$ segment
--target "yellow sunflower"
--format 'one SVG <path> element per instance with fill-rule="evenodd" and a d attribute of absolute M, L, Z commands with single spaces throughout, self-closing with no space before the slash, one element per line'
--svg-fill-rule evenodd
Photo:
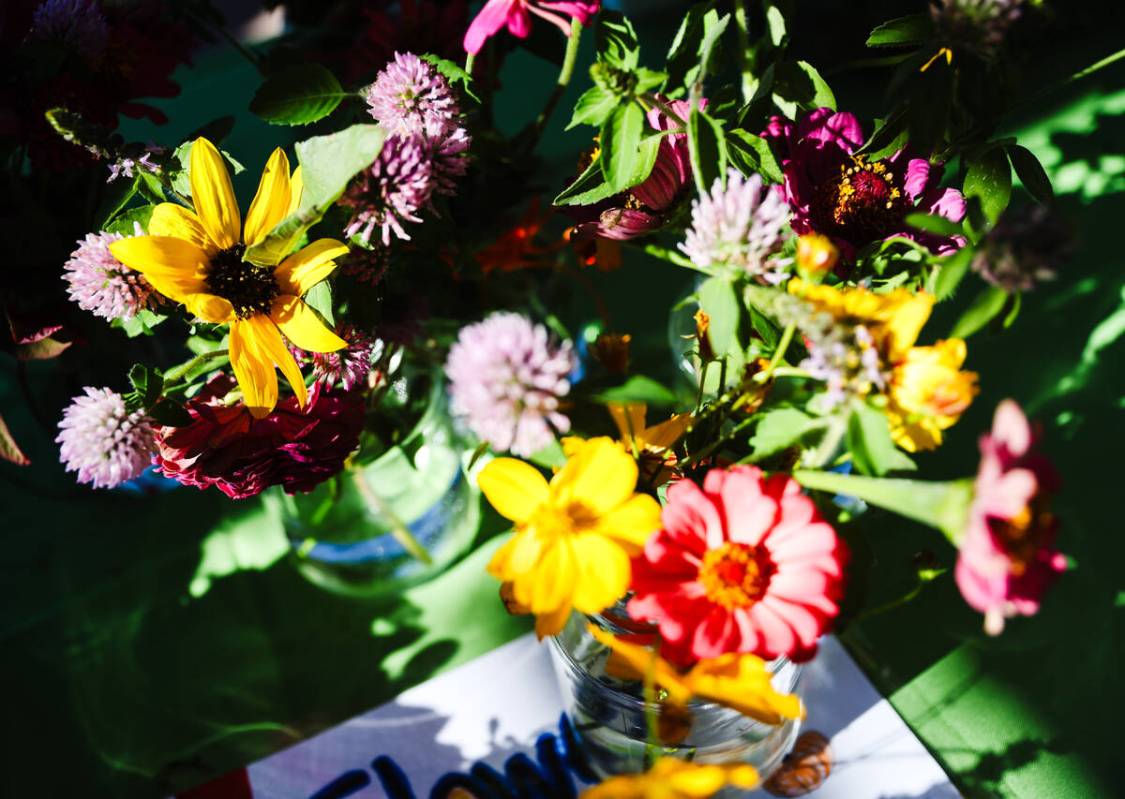
<path fill-rule="evenodd" d="M 143 274 L 156 290 L 208 323 L 229 324 L 229 351 L 231 364 L 248 409 L 257 419 L 268 415 L 276 405 L 279 390 L 275 367 L 280 368 L 303 408 L 308 398 L 303 377 L 281 334 L 296 346 L 309 352 L 332 352 L 347 346 L 300 298 L 335 269 L 334 259 L 347 253 L 347 245 L 332 239 L 318 239 L 278 263 L 257 264 L 243 260 L 247 249 L 261 241 L 299 205 L 302 188 L 299 168 L 290 176 L 289 162 L 281 148 L 274 151 L 266 166 L 243 226 L 228 171 L 219 151 L 205 137 L 194 141 L 190 154 L 190 182 L 194 211 L 170 202 L 155 206 L 147 235 L 119 240 L 111 245 L 111 253 L 121 262 Z"/>

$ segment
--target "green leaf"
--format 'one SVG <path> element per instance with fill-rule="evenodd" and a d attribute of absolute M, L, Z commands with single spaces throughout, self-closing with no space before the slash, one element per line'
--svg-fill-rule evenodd
<path fill-rule="evenodd" d="M 567 459 L 561 445 L 557 439 L 553 439 L 551 443 L 531 456 L 528 460 L 534 464 L 544 469 L 558 469 L 565 466 Z"/>
<path fill-rule="evenodd" d="M 669 95 L 674 91 L 681 89 L 685 90 L 698 78 L 699 58 L 705 33 L 704 24 L 705 15 L 714 13 L 712 2 L 695 4 L 687 12 L 674 38 L 666 58 L 667 77 L 663 93 Z"/>
<path fill-rule="evenodd" d="M 719 15 L 717 11 L 711 10 L 705 14 L 703 19 L 704 35 L 700 45 L 698 70 L 691 82 L 701 81 L 714 71 L 713 66 L 719 41 L 729 25 L 731 18 L 730 14 Z"/>
<path fill-rule="evenodd" d="M 19 466 L 26 466 L 30 464 L 30 460 L 23 452 L 12 435 L 3 417 L 4 416 L 0 416 L 0 459 L 4 460 Z"/>
<path fill-rule="evenodd" d="M 948 482 L 933 482 L 905 479 L 885 479 L 810 470 L 796 470 L 792 476 L 806 488 L 857 497 L 872 505 L 888 510 L 941 531 L 956 545 L 964 532 L 970 504 L 973 498 L 973 485 L 971 479 Z"/>
<path fill-rule="evenodd" d="M 275 265 L 291 252 L 294 246 L 311 226 L 318 222 L 344 191 L 353 177 L 372 163 L 379 154 L 386 136 L 385 130 L 380 126 L 372 124 L 357 124 L 336 133 L 311 138 L 296 144 L 295 148 L 302 172 L 304 186 L 300 206 L 296 212 L 280 222 L 264 239 L 247 250 L 244 259 L 260 265 Z"/>
<path fill-rule="evenodd" d="M 148 416 L 161 425 L 172 427 L 184 427 L 193 423 L 193 418 L 180 402 L 164 397 L 147 409 Z"/>
<path fill-rule="evenodd" d="M 1053 201 L 1054 196 L 1051 181 L 1039 160 L 1032 151 L 1025 147 L 1015 144 L 1006 146 L 1007 153 L 1014 169 L 1022 184 L 1033 197 L 1041 203 L 1047 204 Z"/>
<path fill-rule="evenodd" d="M 552 201 L 555 206 L 571 205 L 586 205 L 595 204 L 612 196 L 618 192 L 606 182 L 599 162 L 595 159 L 586 169 L 570 186 L 565 189 Z"/>
<path fill-rule="evenodd" d="M 881 476 L 890 471 L 901 470 L 912 470 L 916 468 L 912 460 L 900 451 L 895 445 L 892 439 L 887 418 L 883 412 L 865 402 L 860 402 L 855 405 L 849 418 L 846 437 L 847 445 L 857 469 L 864 474 Z"/>
<path fill-rule="evenodd" d="M 920 212 L 916 212 L 908 215 L 905 220 L 908 225 L 918 230 L 943 236 L 963 235 L 963 230 L 961 226 L 937 214 L 928 214 Z"/>
<path fill-rule="evenodd" d="M 785 16 L 779 8 L 772 3 L 766 3 L 766 16 L 767 26 L 771 43 L 776 47 L 781 47 L 786 38 L 787 33 Z"/>
<path fill-rule="evenodd" d="M 294 126 L 310 124 L 326 117 L 333 112 L 350 93 L 345 91 L 331 71 L 317 62 L 307 61 L 286 68 L 266 78 L 255 94 L 249 105 L 251 112 L 271 124 Z"/>
<path fill-rule="evenodd" d="M 461 84 L 462 92 L 479 104 L 481 100 L 471 89 L 473 79 L 471 75 L 455 62 L 440 57 L 432 53 L 424 55 L 422 59 L 436 68 L 447 80 L 452 85 Z"/>
<path fill-rule="evenodd" d="M 909 137 L 905 110 L 899 108 L 878 124 L 870 137 L 858 151 L 867 155 L 872 160 L 878 160 L 891 155 L 904 147 Z"/>
<path fill-rule="evenodd" d="M 634 178 L 642 138 L 644 133 L 645 113 L 638 103 L 631 102 L 625 105 L 619 106 L 611 113 L 602 129 L 600 141 L 602 150 L 599 161 L 606 182 L 617 192 L 635 185 Z"/>
<path fill-rule="evenodd" d="M 954 101 L 954 70 L 946 61 L 938 59 L 928 70 L 919 74 L 910 86 L 910 97 L 907 110 L 907 126 L 911 149 L 916 152 L 928 153 L 938 149 L 945 140 L 947 128 Z"/>
<path fill-rule="evenodd" d="M 1009 203 L 1012 185 L 1010 164 L 1003 148 L 995 147 L 974 158 L 969 161 L 964 186 L 964 193 L 967 198 L 975 197 L 979 198 L 982 210 L 989 221 L 994 225 Z"/>
<path fill-rule="evenodd" d="M 939 261 L 931 291 L 939 301 L 947 299 L 953 295 L 970 268 L 975 252 L 969 247 L 964 247 L 956 253 Z"/>
<path fill-rule="evenodd" d="M 331 284 L 325 279 L 311 288 L 304 296 L 305 303 L 319 314 L 328 324 L 330 328 L 335 328 Z"/>
<path fill-rule="evenodd" d="M 688 121 L 689 151 L 696 187 L 700 194 L 707 194 L 716 179 L 725 182 L 727 158 L 725 135 L 721 124 L 698 107 L 693 107 Z"/>
<path fill-rule="evenodd" d="M 99 220 L 98 229 L 106 230 L 115 217 L 124 209 L 138 192 L 141 179 L 138 174 L 131 180 L 119 179 L 109 184 L 106 189 L 106 195 L 103 199 L 95 215 L 95 219 Z"/>
<path fill-rule="evenodd" d="M 619 103 L 617 96 L 597 86 L 593 86 L 582 95 L 576 103 L 573 115 L 566 131 L 583 124 L 598 127 L 604 124 Z"/>
<path fill-rule="evenodd" d="M 128 379 L 133 388 L 135 396 L 141 407 L 148 408 L 153 405 L 163 392 L 164 381 L 160 371 L 141 364 L 134 364 L 129 370 Z"/>
<path fill-rule="evenodd" d="M 633 375 L 628 378 L 625 383 L 619 386 L 603 390 L 593 395 L 591 399 L 598 403 L 605 404 L 613 402 L 626 403 L 646 403 L 651 405 L 666 406 L 676 405 L 677 399 L 675 393 L 652 378 L 641 375 Z"/>
<path fill-rule="evenodd" d="M 749 442 L 753 450 L 754 461 L 759 460 L 786 449 L 797 443 L 804 434 L 817 427 L 822 426 L 823 422 L 795 408 L 783 408 L 763 413 Z"/>
<path fill-rule="evenodd" d="M 757 172 L 771 182 L 780 183 L 784 180 L 782 169 L 767 141 L 759 136 L 742 129 L 736 129 L 726 134 L 727 155 L 730 161 L 746 175 Z"/>
<path fill-rule="evenodd" d="M 966 338 L 985 326 L 1002 311 L 1008 299 L 1008 292 L 996 286 L 989 286 L 977 295 L 973 302 L 963 313 L 954 326 L 950 334 L 950 338 Z"/>
<path fill-rule="evenodd" d="M 813 66 L 804 61 L 785 61 L 775 66 L 774 95 L 792 102 L 804 110 L 813 110 L 820 107 L 836 108 L 836 101 L 832 90 Z"/>
<path fill-rule="evenodd" d="M 110 326 L 123 330 L 130 339 L 142 335 L 151 335 L 152 329 L 167 319 L 166 315 L 156 313 L 147 309 L 142 309 L 138 314 L 128 319 L 120 318 L 114 320 Z"/>
<path fill-rule="evenodd" d="M 598 16 L 595 31 L 595 42 L 599 59 L 619 69 L 630 71 L 638 67 L 640 47 L 635 31 L 630 21 L 619 12 L 604 10 Z"/>
<path fill-rule="evenodd" d="M 914 14 L 894 19 L 877 26 L 870 34 L 866 43 L 868 47 L 891 47 L 918 44 L 928 39 L 933 33 L 933 23 L 929 14 Z"/>
<path fill-rule="evenodd" d="M 740 304 L 732 281 L 722 277 L 713 277 L 704 281 L 697 292 L 700 307 L 710 318 L 709 337 L 712 348 L 717 356 L 722 356 L 738 348 L 737 334 L 740 320 Z"/>
<path fill-rule="evenodd" d="M 128 210 L 120 214 L 113 222 L 106 226 L 104 230 L 127 237 L 136 236 L 135 224 L 140 224 L 142 231 L 147 231 L 148 225 L 155 206 L 151 204 L 145 204 Z"/>

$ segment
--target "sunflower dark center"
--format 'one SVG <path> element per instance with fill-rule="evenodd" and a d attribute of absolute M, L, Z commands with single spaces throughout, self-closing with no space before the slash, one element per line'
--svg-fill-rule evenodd
<path fill-rule="evenodd" d="M 274 300 L 281 294 L 272 267 L 260 266 L 242 260 L 245 250 L 245 246 L 240 244 L 219 252 L 212 258 L 205 282 L 209 292 L 230 301 L 238 318 L 244 319 L 260 313 L 269 314 Z"/>
<path fill-rule="evenodd" d="M 839 175 L 817 186 L 812 209 L 813 219 L 821 231 L 841 237 L 859 246 L 894 233 L 909 209 L 909 204 L 888 164 L 882 161 L 869 162 L 864 156 L 851 156 L 840 168 Z"/>

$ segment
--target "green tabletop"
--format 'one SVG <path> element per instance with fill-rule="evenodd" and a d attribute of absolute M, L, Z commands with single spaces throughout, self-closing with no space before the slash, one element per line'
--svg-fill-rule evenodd
<path fill-rule="evenodd" d="M 8 724 L 0 785 L 5 795 L 150 797 L 204 781 L 330 727 L 528 630 L 526 622 L 506 616 L 483 569 L 503 523 L 487 512 L 475 551 L 442 577 L 390 601 L 374 602 L 332 596 L 307 583 L 293 568 L 285 539 L 254 502 L 233 503 L 214 492 L 181 489 L 149 499 L 79 489 L 58 465 L 52 437 L 22 408 L 9 360 L 0 370 L 0 407 L 35 463 L 27 470 L 0 464 L 0 505 L 3 509 L 0 626 Z M 1033 621 L 1012 623 L 1001 639 L 987 641 L 948 577 L 928 587 L 913 605 L 852 625 L 842 636 L 857 660 L 969 796 L 1066 797 L 1115 796 L 1125 790 L 1115 717 L 1125 708 L 1122 684 L 1125 539 L 1118 515 L 1125 283 L 1125 155 L 1125 95 L 1117 78 L 1086 82 L 1030 111 L 1018 135 L 1040 156 L 1056 181 L 1060 209 L 1078 229 L 1079 249 L 1057 280 L 1028 295 L 1015 329 L 971 339 L 969 366 L 982 374 L 982 393 L 939 452 L 926 457 L 925 474 L 952 477 L 975 471 L 976 443 L 999 399 L 1014 395 L 1045 425 L 1046 446 L 1067 481 L 1056 506 L 1063 523 L 1059 544 L 1076 562 Z M 168 141 L 223 113 L 238 113 L 240 122 L 227 146 L 255 171 L 278 134 L 242 111 L 255 85 L 253 71 L 225 54 L 212 53 L 188 77 L 172 125 L 158 136 Z M 691 278 L 665 264 L 644 262 L 596 279 L 618 328 L 648 335 L 650 356 L 663 348 L 663 320 L 650 313 L 684 291 Z M 871 511 L 858 521 L 886 575 L 906 575 L 914 552 L 931 548 L 947 563 L 953 555 L 937 534 L 887 515 Z M 33 396 L 59 393 L 61 379 L 49 364 L 33 364 L 29 377 Z M 529 59 L 508 64 L 529 85 L 550 86 L 552 68 Z M 910 585 L 891 576 L 870 587 L 875 606 L 905 592 Z M 557 136 L 546 148 L 562 173 L 576 145 Z M 944 333 L 953 319 L 940 307 L 930 331 Z M 514 105 L 499 117 L 520 118 Z"/>

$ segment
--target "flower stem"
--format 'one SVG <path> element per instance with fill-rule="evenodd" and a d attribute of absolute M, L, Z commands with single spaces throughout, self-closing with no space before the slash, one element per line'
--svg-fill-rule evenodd
<path fill-rule="evenodd" d="M 752 66 L 750 52 L 749 20 L 745 0 L 736 0 L 734 14 L 739 45 L 739 57 L 741 76 L 741 90 L 744 103 L 749 103 L 754 95 L 755 87 L 755 80 L 752 74 Z"/>
<path fill-rule="evenodd" d="M 432 565 L 433 561 L 429 553 L 408 528 L 364 478 L 362 471 L 352 466 L 348 466 L 352 473 L 353 482 L 363 499 L 391 524 L 391 534 L 406 550 L 410 555 L 426 565 Z"/>
<path fill-rule="evenodd" d="M 645 760 L 649 761 L 652 755 L 659 752 L 660 741 L 659 734 L 659 713 L 657 701 L 655 681 L 655 669 L 657 661 L 657 656 L 655 650 L 645 672 L 643 684 L 643 696 L 645 708 L 646 729 L 647 735 Z M 646 762 L 646 767 L 651 766 L 651 762 Z"/>
<path fill-rule="evenodd" d="M 564 58 L 555 87 L 534 124 L 534 131 L 536 139 L 541 135 L 571 81 L 577 60 L 583 27 L 580 21 L 573 18 Z"/>
<path fill-rule="evenodd" d="M 203 353 L 163 373 L 164 382 L 166 387 L 176 382 L 193 370 L 216 358 L 227 358 L 229 355 L 229 349 L 222 348 Z"/>
<path fill-rule="evenodd" d="M 669 119 L 674 122 L 686 131 L 687 129 L 687 121 L 682 118 L 674 111 L 670 105 L 654 94 L 650 93 L 642 98 L 638 98 L 642 103 L 647 102 L 658 109 Z"/>
<path fill-rule="evenodd" d="M 795 322 L 790 322 L 783 331 L 782 337 L 765 371 L 761 382 L 768 382 L 773 375 L 779 364 L 783 359 L 785 354 L 791 343 L 795 333 L 796 327 Z"/>
<path fill-rule="evenodd" d="M 698 268 L 690 259 L 682 255 L 675 250 L 669 247 L 654 243 L 644 244 L 642 249 L 645 253 L 669 262 L 676 265 L 702 272 L 705 274 L 711 274 Z"/>

